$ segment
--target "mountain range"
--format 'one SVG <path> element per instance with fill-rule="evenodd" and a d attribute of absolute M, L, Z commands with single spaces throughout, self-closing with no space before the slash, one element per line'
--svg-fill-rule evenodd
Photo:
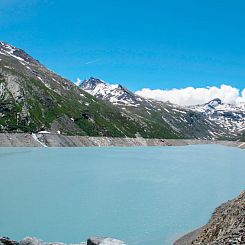
<path fill-rule="evenodd" d="M 76 135 L 122 137 L 165 138 L 223 139 L 232 140 L 245 140 L 245 104 L 237 105 L 225 104 L 218 98 L 203 105 L 190 106 L 186 107 L 142 97 L 136 94 L 119 84 L 113 85 L 92 77 L 77 85 L 53 72 L 22 50 L 4 42 L 0 42 L 0 132 L 27 132 L 34 133 L 44 131 L 67 135 Z"/>
<path fill-rule="evenodd" d="M 109 101 L 116 106 L 127 111 L 146 111 L 151 116 L 154 112 L 162 115 L 162 119 L 175 130 L 191 137 L 208 138 L 235 138 L 240 136 L 243 132 L 245 128 L 245 103 L 240 103 L 239 105 L 225 104 L 218 98 L 212 100 L 202 105 L 190 106 L 180 106 L 167 102 L 155 101 L 157 100 L 143 98 L 133 93 L 121 85 L 112 85 L 95 78 L 91 78 L 82 82 L 79 87 L 96 97 L 105 101 Z M 201 128 L 203 132 L 199 132 Z"/>

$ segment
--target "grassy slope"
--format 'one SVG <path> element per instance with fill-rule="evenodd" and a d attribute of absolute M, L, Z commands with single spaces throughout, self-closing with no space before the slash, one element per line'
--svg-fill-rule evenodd
<path fill-rule="evenodd" d="M 178 138 L 182 136 L 174 132 L 167 124 L 161 123 L 157 120 L 150 120 L 143 117 L 133 117 L 122 112 L 122 110 L 109 103 L 98 100 L 85 92 L 81 92 L 86 96 L 80 96 L 76 88 L 70 86 L 69 90 L 62 90 L 62 93 L 55 92 L 55 87 L 50 89 L 43 84 L 39 79 L 25 74 L 24 70 L 18 69 L 17 64 L 13 63 L 10 65 L 16 69 L 9 69 L 2 67 L 4 74 L 0 75 L 0 82 L 6 86 L 7 82 L 6 73 L 17 77 L 24 97 L 21 101 L 16 101 L 10 91 L 6 90 L 4 95 L 0 98 L 0 112 L 4 115 L 0 118 L 1 132 L 7 131 L 16 132 L 35 132 L 44 129 L 50 130 L 53 123 L 58 121 L 59 128 L 62 129 L 62 133 L 69 135 L 109 136 L 118 137 L 134 137 L 137 133 L 143 137 L 148 138 Z M 74 119 L 72 127 L 66 127 L 71 122 L 70 118 Z M 22 117 L 23 111 L 27 111 L 27 115 Z"/>

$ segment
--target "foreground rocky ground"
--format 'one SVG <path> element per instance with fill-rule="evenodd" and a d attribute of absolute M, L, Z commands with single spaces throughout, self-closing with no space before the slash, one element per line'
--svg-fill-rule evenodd
<path fill-rule="evenodd" d="M 21 241 L 20 242 L 9 239 L 11 238 L 4 237 L 0 237 L 0 245 L 67 245 L 63 243 L 54 242 L 52 243 L 44 242 L 36 238 L 31 237 L 27 237 L 25 238 Z M 70 244 L 73 245 L 126 245 L 125 243 L 119 240 L 111 238 L 107 238 L 93 237 L 95 238 L 90 238 L 86 241 L 88 242 L 83 242 L 76 244 Z"/>
<path fill-rule="evenodd" d="M 46 132 L 42 132 L 37 134 L 19 133 L 0 133 L 0 147 L 64 147 L 72 147 L 95 146 L 126 146 L 130 147 L 135 146 L 178 146 L 200 144 L 218 144 L 242 148 L 245 148 L 245 142 L 235 141 L 223 141 L 201 140 L 195 140 L 173 139 L 155 139 L 133 138 L 104 137 L 73 136 L 66 136 L 59 134 L 55 134 Z"/>
<path fill-rule="evenodd" d="M 231 245 L 235 244 L 244 245 L 245 243 L 245 191 L 243 191 L 238 197 L 234 199 L 223 204 L 216 209 L 207 225 L 186 235 L 177 241 L 176 241 L 174 245 L 222 245 Z"/>

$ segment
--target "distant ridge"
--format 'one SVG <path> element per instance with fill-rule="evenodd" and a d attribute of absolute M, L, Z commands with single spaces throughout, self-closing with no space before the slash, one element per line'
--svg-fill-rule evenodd
<path fill-rule="evenodd" d="M 164 115 L 166 121 L 174 128 L 179 129 L 182 133 L 186 126 L 184 134 L 189 134 L 187 131 L 186 121 L 190 127 L 195 127 L 197 123 L 200 128 L 195 130 L 194 137 L 207 138 L 222 138 L 233 139 L 241 138 L 245 131 L 245 104 L 241 103 L 240 106 L 222 103 L 222 99 L 216 98 L 202 105 L 181 107 L 177 105 L 144 98 L 137 95 L 120 85 L 111 85 L 99 79 L 91 78 L 82 82 L 79 87 L 100 99 L 111 102 L 113 104 L 119 106 L 126 106 L 127 110 L 132 110 L 132 107 L 140 108 L 142 111 L 146 109 L 150 113 L 154 113 L 157 107 L 159 112 L 163 109 L 165 112 L 169 112 L 168 115 Z M 202 132 L 206 135 L 199 136 L 198 130 L 205 130 Z M 180 111 L 180 114 L 175 113 Z M 198 120 L 201 120 L 199 125 Z M 190 114 L 192 118 L 189 118 Z"/>

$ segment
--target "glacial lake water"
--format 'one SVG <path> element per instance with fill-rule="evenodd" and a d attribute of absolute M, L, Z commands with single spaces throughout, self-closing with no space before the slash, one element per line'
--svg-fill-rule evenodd
<path fill-rule="evenodd" d="M 174 147 L 99 148 L 0 148 L 0 172 L 1 176 L 0 193 L 0 236 L 8 236 L 13 239 L 19 240 L 27 236 L 33 236 L 49 242 L 54 241 L 70 243 L 83 241 L 92 236 L 109 236 L 123 240 L 129 245 L 147 245 L 151 244 L 168 245 L 183 234 L 205 224 L 215 208 L 223 202 L 236 197 L 245 187 L 245 150 L 215 145 L 198 145 L 194 146 Z"/>

